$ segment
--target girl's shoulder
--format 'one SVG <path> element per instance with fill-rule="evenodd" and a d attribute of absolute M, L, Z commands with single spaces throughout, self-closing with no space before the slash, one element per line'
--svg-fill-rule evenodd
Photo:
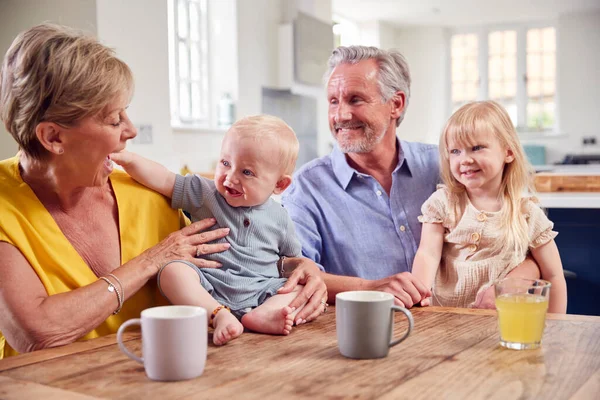
<path fill-rule="evenodd" d="M 524 215 L 526 219 L 538 217 L 541 214 L 545 216 L 545 214 L 542 208 L 539 200 L 536 196 L 532 195 L 528 195 L 521 198 L 521 211 L 523 215 Z"/>

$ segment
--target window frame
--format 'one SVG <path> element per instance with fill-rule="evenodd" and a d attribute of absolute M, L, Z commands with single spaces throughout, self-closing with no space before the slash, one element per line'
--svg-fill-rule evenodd
<path fill-rule="evenodd" d="M 210 1 L 206 0 L 169 0 L 169 68 L 171 119 L 171 126 L 179 128 L 204 128 L 211 125 L 211 109 L 210 58 L 211 49 L 209 25 Z M 192 53 L 191 27 L 189 9 L 190 3 L 198 3 L 198 58 L 200 66 L 206 65 L 205 71 L 201 69 L 199 79 L 192 79 Z M 188 8 L 187 28 L 189 33 L 183 41 L 178 34 L 179 14 L 178 6 L 180 2 L 184 2 Z M 181 99 L 180 94 L 182 80 L 185 80 L 189 88 L 190 113 L 192 117 L 181 117 Z M 179 46 L 182 41 L 186 44 L 190 52 L 186 59 L 189 77 L 183 79 L 180 75 L 180 51 Z M 193 103 L 192 87 L 195 83 L 200 85 L 200 104 Z M 193 117 L 193 109 L 199 107 L 201 115 L 197 118 Z M 203 2 L 206 13 L 201 13 Z M 207 43 L 205 48 L 201 45 L 203 40 Z"/>
<path fill-rule="evenodd" d="M 478 38 L 478 62 L 480 82 L 478 93 L 478 100 L 489 99 L 489 33 L 496 31 L 515 30 L 517 35 L 516 64 L 516 92 L 515 99 L 517 110 L 517 130 L 521 136 L 530 134 L 536 137 L 547 135 L 554 136 L 559 134 L 560 117 L 559 112 L 559 67 L 558 63 L 559 51 L 558 47 L 559 33 L 557 22 L 552 20 L 541 20 L 533 22 L 505 24 L 492 24 L 480 26 L 455 28 L 449 29 L 447 41 L 448 49 L 447 76 L 451 78 L 448 82 L 448 91 L 450 95 L 448 101 L 448 112 L 452 115 L 452 85 L 451 44 L 452 36 L 458 34 L 476 34 Z M 526 85 L 527 65 L 527 31 L 531 29 L 548 28 L 554 28 L 556 41 L 556 76 L 554 100 L 555 104 L 555 122 L 553 127 L 545 130 L 529 129 L 527 125 L 527 89 Z"/>

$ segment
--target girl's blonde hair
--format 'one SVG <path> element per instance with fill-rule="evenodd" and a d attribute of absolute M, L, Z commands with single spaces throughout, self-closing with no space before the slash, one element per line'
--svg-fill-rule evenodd
<path fill-rule="evenodd" d="M 299 142 L 292 128 L 281 119 L 272 115 L 262 114 L 243 118 L 235 122 L 226 135 L 231 135 L 235 134 L 239 137 L 251 137 L 256 140 L 265 140 L 277 144 L 278 149 L 279 163 L 282 169 L 283 174 L 292 174 L 295 168 L 299 150 Z"/>
<path fill-rule="evenodd" d="M 36 127 L 41 122 L 51 122 L 68 127 L 74 125 L 86 117 L 100 114 L 118 95 L 131 95 L 133 91 L 133 78 L 129 67 L 115 56 L 114 51 L 98 42 L 94 37 L 64 26 L 46 23 L 31 28 L 18 35 L 7 52 L 0 73 L 0 118 L 23 151 L 33 158 L 42 159 L 48 153 L 38 140 L 36 134 Z"/>
<path fill-rule="evenodd" d="M 468 147 L 478 145 L 475 141 L 475 133 L 484 132 L 490 134 L 498 140 L 502 148 L 510 150 L 514 158 L 512 162 L 506 163 L 504 167 L 499 195 L 503 205 L 501 211 L 501 228 L 506 234 L 506 240 L 497 244 L 497 250 L 510 251 L 516 251 L 518 255 L 526 252 L 529 240 L 527 224 L 523 214 L 522 201 L 524 195 L 534 193 L 533 178 L 533 169 L 527 159 L 515 129 L 506 110 L 500 105 L 493 101 L 481 101 L 467 104 L 458 109 L 449 119 L 442 133 L 439 144 L 441 172 L 441 177 L 451 194 L 453 202 L 456 206 L 460 203 L 461 196 L 466 195 L 464 186 L 455 179 L 450 168 L 448 143 L 450 139 L 463 146 Z"/>

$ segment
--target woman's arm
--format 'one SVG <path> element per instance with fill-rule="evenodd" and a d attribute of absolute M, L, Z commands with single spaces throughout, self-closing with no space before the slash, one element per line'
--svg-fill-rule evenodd
<path fill-rule="evenodd" d="M 118 305 L 117 296 L 107 290 L 107 283 L 101 279 L 86 286 L 64 293 L 48 296 L 42 283 L 26 259 L 16 247 L 6 242 L 0 242 L 0 323 L 0 330 L 14 349 L 20 352 L 25 352 L 72 343 L 95 328 L 110 316 Z M 171 234 L 158 244 L 111 272 L 123 283 L 124 294 L 129 298 L 157 273 L 160 267 L 170 260 L 180 259 L 187 260 L 201 267 L 219 267 L 219 263 L 194 257 L 196 253 L 207 254 L 224 251 L 230 244 L 205 244 L 228 235 L 229 229 L 225 228 L 198 233 L 215 224 L 214 220 L 207 219 L 199 221 Z"/>
<path fill-rule="evenodd" d="M 125 150 L 118 153 L 114 153 L 110 155 L 111 159 L 117 164 L 123 167 L 126 172 L 136 181 L 149 188 L 170 198 L 172 198 L 176 175 L 162 165 L 131 152 Z"/>
<path fill-rule="evenodd" d="M 567 287 L 559 252 L 554 239 L 547 243 L 538 247 L 530 249 L 532 254 L 539 266 L 542 279 L 549 281 L 552 285 L 550 291 L 550 299 L 548 312 L 555 313 L 566 313 L 567 305 Z"/>

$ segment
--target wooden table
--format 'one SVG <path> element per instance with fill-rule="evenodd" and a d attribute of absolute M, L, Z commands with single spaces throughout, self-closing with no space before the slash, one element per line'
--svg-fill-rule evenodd
<path fill-rule="evenodd" d="M 115 343 L 114 335 L 54 349 L 50 349 L 0 360 L 0 399 L 40 398 L 49 399 L 114 398 L 143 399 L 202 398 L 207 399 L 330 398 L 436 399 L 440 398 L 553 399 L 600 399 L 600 317 L 562 315 L 549 316 L 541 349 L 526 351 L 507 350 L 499 346 L 495 311 L 435 308 L 414 309 L 415 331 L 407 340 L 390 350 L 388 358 L 373 360 L 353 360 L 342 357 L 337 350 L 334 308 L 315 322 L 296 328 L 287 338 L 247 333 L 224 347 L 209 346 L 207 365 L 202 376 L 193 380 L 177 382 L 153 382 L 146 378 L 143 367 L 122 354 Z M 138 352 L 141 344 L 139 331 L 126 335 L 129 347 Z M 407 326 L 402 317 L 397 315 L 395 330 L 397 334 Z"/>

